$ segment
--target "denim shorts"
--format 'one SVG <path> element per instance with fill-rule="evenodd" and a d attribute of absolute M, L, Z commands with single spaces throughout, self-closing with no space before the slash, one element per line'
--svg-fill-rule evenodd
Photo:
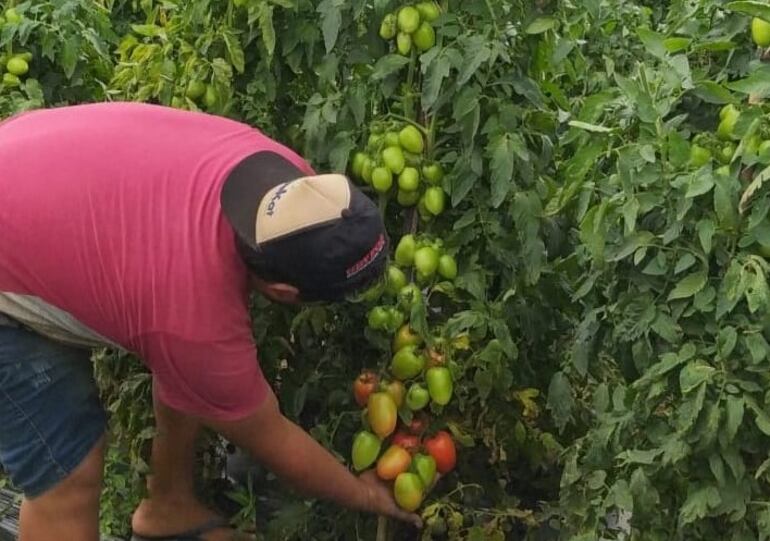
<path fill-rule="evenodd" d="M 26 497 L 33 498 L 53 487 L 79 465 L 105 432 L 106 416 L 100 401 L 90 358 L 90 350 L 71 347 L 48 339 L 22 327 L 0 325 L 0 463 L 14 486 L 23 491 Z"/>

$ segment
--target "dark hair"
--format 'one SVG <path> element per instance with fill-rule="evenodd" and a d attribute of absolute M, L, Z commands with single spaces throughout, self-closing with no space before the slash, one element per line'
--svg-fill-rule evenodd
<path fill-rule="evenodd" d="M 237 251 L 251 273 L 266 281 L 291 285 L 298 289 L 302 301 L 311 302 L 321 301 L 330 302 L 339 302 L 350 296 L 367 289 L 383 277 L 389 259 L 385 256 L 377 258 L 363 270 L 347 280 L 343 284 L 329 285 L 329 287 L 312 287 L 307 284 L 303 284 L 302 275 L 308 272 L 306 268 L 301 269 L 302 272 L 292 272 L 299 269 L 290 269 L 272 262 L 269 258 L 256 253 L 246 242 L 236 235 L 235 239 Z M 387 241 L 382 254 L 387 254 Z"/>

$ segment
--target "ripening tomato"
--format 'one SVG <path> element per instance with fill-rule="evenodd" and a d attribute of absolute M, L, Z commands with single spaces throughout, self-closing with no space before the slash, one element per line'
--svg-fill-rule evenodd
<path fill-rule="evenodd" d="M 397 380 L 395 380 L 384 384 L 382 387 L 383 391 L 390 395 L 396 405 L 397 409 L 402 407 L 406 393 L 406 389 L 403 383 Z"/>
<path fill-rule="evenodd" d="M 393 339 L 392 347 L 394 352 L 399 351 L 405 347 L 410 346 L 417 346 L 422 342 L 422 338 L 418 334 L 413 331 L 411 327 L 407 324 L 400 327 Z"/>
<path fill-rule="evenodd" d="M 397 408 L 393 399 L 388 393 L 382 392 L 373 392 L 369 397 L 367 407 L 367 419 L 374 433 L 381 438 L 387 438 L 395 429 L 397 421 Z"/>
<path fill-rule="evenodd" d="M 381 447 L 381 440 L 375 435 L 367 431 L 361 431 L 355 436 L 352 448 L 352 458 L 355 471 L 361 471 L 371 466 L 376 460 L 379 454 Z"/>
<path fill-rule="evenodd" d="M 383 454 L 378 461 L 376 470 L 379 477 L 384 480 L 393 480 L 400 474 L 407 471 L 411 462 L 411 455 L 403 448 L 397 445 L 391 445 Z"/>
<path fill-rule="evenodd" d="M 453 391 L 453 384 L 451 374 L 448 368 L 441 366 L 437 366 L 428 369 L 426 373 L 426 380 L 431 398 L 435 403 L 442 406 L 448 404 L 451 399 Z"/>
<path fill-rule="evenodd" d="M 445 431 L 440 431 L 432 438 L 426 440 L 424 445 L 429 454 L 435 459 L 438 471 L 444 475 L 454 468 L 456 463 L 456 448 L 450 434 Z"/>
<path fill-rule="evenodd" d="M 406 511 L 412 512 L 418 509 L 423 501 L 425 489 L 419 476 L 413 473 L 402 473 L 396 479 L 394 486 L 394 496 L 397 504 Z"/>
<path fill-rule="evenodd" d="M 366 370 L 360 374 L 353 384 L 354 397 L 357 404 L 362 407 L 366 406 L 369 396 L 376 389 L 378 381 L 377 374 L 370 370 Z"/>
<path fill-rule="evenodd" d="M 414 254 L 416 250 L 416 241 L 413 235 L 407 234 L 401 238 L 396 248 L 394 256 L 396 264 L 402 267 L 412 267 L 414 260 Z"/>
<path fill-rule="evenodd" d="M 415 346 L 407 346 L 396 352 L 391 361 L 390 370 L 393 375 L 401 380 L 405 380 L 413 378 L 419 375 L 425 367 L 425 360 L 423 356 L 417 353 Z"/>
<path fill-rule="evenodd" d="M 413 456 L 412 462 L 409 470 L 417 474 L 420 478 L 427 491 L 432 486 L 436 476 L 437 469 L 437 465 L 435 460 L 432 456 L 419 453 Z"/>
<path fill-rule="evenodd" d="M 399 140 L 403 148 L 407 151 L 416 154 L 422 154 L 424 147 L 424 141 L 421 132 L 414 126 L 410 124 L 404 127 L 399 133 Z"/>
<path fill-rule="evenodd" d="M 411 34 L 417 30 L 420 24 L 420 14 L 418 10 L 411 6 L 405 6 L 398 12 L 397 23 L 399 30 L 407 34 Z"/>
<path fill-rule="evenodd" d="M 392 445 L 397 445 L 408 451 L 412 456 L 419 451 L 421 444 L 420 439 L 417 435 L 411 434 L 402 430 L 398 430 L 394 435 L 391 441 Z"/>

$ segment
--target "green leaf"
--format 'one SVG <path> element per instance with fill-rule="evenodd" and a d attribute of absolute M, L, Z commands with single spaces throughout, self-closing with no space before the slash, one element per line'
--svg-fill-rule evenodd
<path fill-rule="evenodd" d="M 459 71 L 456 84 L 461 86 L 468 82 L 479 69 L 482 64 L 491 58 L 492 52 L 489 47 L 487 39 L 483 36 L 478 35 L 469 37 L 461 42 L 463 49 L 463 57 L 462 66 Z"/>
<path fill-rule="evenodd" d="M 375 64 L 370 78 L 375 81 L 381 80 L 400 70 L 409 63 L 409 59 L 401 55 L 395 54 L 389 54 L 379 58 Z"/>
<path fill-rule="evenodd" d="M 708 278 L 705 271 L 697 271 L 680 280 L 668 296 L 669 301 L 691 297 L 700 291 L 706 285 Z"/>
<path fill-rule="evenodd" d="M 706 517 L 711 509 L 717 507 L 722 501 L 717 486 L 706 485 L 695 488 L 691 488 L 687 498 L 679 511 L 679 521 L 682 526 L 689 524 Z"/>
<path fill-rule="evenodd" d="M 735 328 L 731 326 L 726 326 L 720 329 L 717 341 L 717 347 L 720 357 L 725 360 L 728 358 L 733 351 L 737 343 L 737 332 Z"/>
<path fill-rule="evenodd" d="M 491 198 L 490 203 L 493 209 L 499 207 L 505 199 L 509 192 L 512 186 L 514 162 L 514 152 L 512 140 L 509 134 L 508 133 L 491 140 L 487 148 L 487 153 L 491 158 L 490 166 L 491 172 Z"/>
<path fill-rule="evenodd" d="M 342 21 L 342 15 L 339 0 L 322 0 L 315 11 L 321 14 L 321 27 L 326 51 L 327 55 L 334 47 L 337 41 Z"/>
<path fill-rule="evenodd" d="M 649 450 L 627 450 L 620 453 L 616 456 L 623 466 L 630 464 L 638 464 L 649 465 L 654 464 L 657 460 L 658 456 L 662 454 L 663 450 L 661 449 L 653 449 Z"/>
<path fill-rule="evenodd" d="M 644 45 L 648 52 L 654 56 L 662 59 L 667 57 L 667 50 L 665 46 L 663 37 L 659 34 L 645 27 L 641 27 L 636 30 L 638 36 Z"/>
<path fill-rule="evenodd" d="M 525 33 L 532 35 L 539 34 L 545 32 L 554 28 L 556 24 L 556 20 L 552 18 L 548 17 L 539 17 L 529 24 L 525 30 Z"/>
<path fill-rule="evenodd" d="M 675 266 L 674 274 L 678 274 L 686 270 L 696 263 L 696 259 L 691 253 L 687 252 L 680 257 Z"/>
<path fill-rule="evenodd" d="M 425 111 L 430 110 L 437 100 L 440 93 L 443 80 L 449 75 L 451 66 L 449 59 L 442 51 L 425 67 L 423 64 L 423 70 L 425 74 L 422 92 L 422 106 Z"/>
<path fill-rule="evenodd" d="M 569 126 L 595 133 L 611 133 L 614 129 L 603 126 L 590 123 L 574 120 L 568 122 Z"/>
<path fill-rule="evenodd" d="M 730 103 L 734 101 L 733 96 L 728 89 L 721 85 L 710 80 L 696 82 L 694 92 L 697 97 L 708 103 L 720 105 Z"/>
<path fill-rule="evenodd" d="M 770 351 L 770 347 L 761 332 L 752 332 L 754 333 L 744 334 L 743 339 L 744 343 L 750 354 L 753 365 L 754 364 L 760 363 L 768 358 L 768 352 Z"/>
<path fill-rule="evenodd" d="M 703 383 L 709 382 L 716 371 L 716 369 L 702 361 L 693 361 L 685 366 L 680 373 L 679 379 L 681 392 L 684 394 L 690 393 Z"/>
<path fill-rule="evenodd" d="M 729 395 L 726 400 L 726 413 L 724 425 L 724 438 L 726 442 L 732 442 L 743 421 L 744 411 L 744 401 L 742 397 Z"/>
<path fill-rule="evenodd" d="M 238 73 L 244 73 L 245 64 L 244 53 L 242 48 L 235 35 L 230 32 L 224 32 L 223 37 L 228 53 L 229 60 Z M 273 54 L 271 50 L 269 54 Z"/>
<path fill-rule="evenodd" d="M 755 422 L 757 427 L 766 435 L 770 436 L 770 415 L 758 404 L 754 398 L 746 395 L 745 400 L 746 405 L 755 413 Z"/>
<path fill-rule="evenodd" d="M 80 50 L 80 40 L 75 36 L 69 36 L 63 43 L 59 52 L 58 59 L 67 78 L 71 79 L 74 73 L 78 61 Z"/>
<path fill-rule="evenodd" d="M 744 294 L 746 287 L 745 271 L 739 261 L 734 259 L 730 263 L 728 269 L 721 282 L 717 298 L 717 308 L 715 314 L 718 320 L 724 315 L 731 312 Z"/>
<path fill-rule="evenodd" d="M 709 192 L 714 187 L 714 179 L 710 170 L 706 168 L 701 168 L 692 175 L 686 191 L 685 197 L 690 198 L 699 196 Z"/>
<path fill-rule="evenodd" d="M 770 22 L 770 5 L 763 1 L 737 1 L 733 2 L 730 2 L 725 5 L 725 9 L 742 13 L 753 16 L 758 17 Z"/>
<path fill-rule="evenodd" d="M 563 372 L 557 372 L 552 378 L 549 386 L 548 395 L 548 408 L 552 412 L 554 423 L 562 431 L 570 419 L 574 403 L 572 388 L 568 379 Z"/>
<path fill-rule="evenodd" d="M 273 7 L 263 2 L 260 6 L 258 18 L 262 41 L 268 54 L 271 58 L 274 53 L 276 42 L 275 28 L 273 22 Z"/>
<path fill-rule="evenodd" d="M 745 78 L 728 84 L 728 88 L 737 92 L 754 95 L 759 98 L 767 97 L 770 93 L 770 66 L 763 65 L 753 70 L 752 70 L 749 76 Z"/>

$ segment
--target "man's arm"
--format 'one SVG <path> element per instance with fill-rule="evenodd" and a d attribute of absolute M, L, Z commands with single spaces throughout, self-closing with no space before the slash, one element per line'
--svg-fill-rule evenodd
<path fill-rule="evenodd" d="M 421 526 L 421 521 L 417 515 L 404 512 L 396 504 L 389 489 L 371 473 L 356 478 L 327 451 L 303 430 L 281 414 L 275 395 L 270 391 L 262 404 L 254 413 L 243 419 L 235 421 L 217 421 L 202 419 L 203 423 L 250 453 L 257 460 L 278 476 L 306 495 L 327 499 L 351 509 L 366 511 L 389 516 Z"/>

